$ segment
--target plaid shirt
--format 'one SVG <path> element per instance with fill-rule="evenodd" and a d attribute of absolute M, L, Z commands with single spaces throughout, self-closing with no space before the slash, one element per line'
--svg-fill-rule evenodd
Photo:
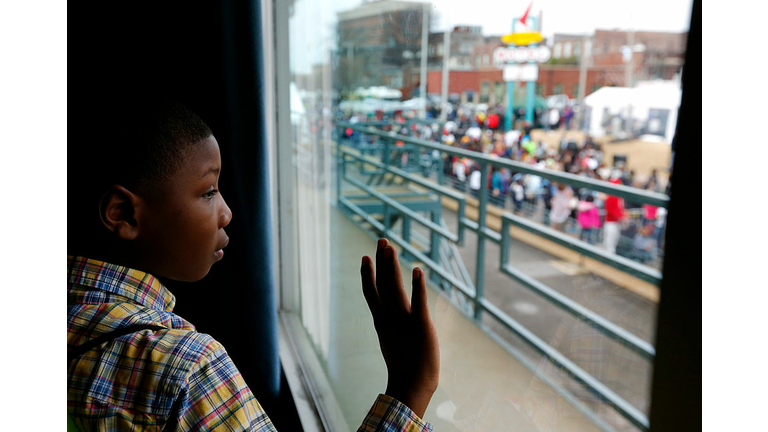
<path fill-rule="evenodd" d="M 176 298 L 156 278 L 145 272 L 86 258 L 68 256 L 68 350 L 116 329 L 139 324 L 153 324 L 165 327 L 161 330 L 143 330 L 119 337 L 94 348 L 69 363 L 67 372 L 68 384 L 67 406 L 69 414 L 81 430 L 115 431 L 120 430 L 178 430 L 275 431 L 274 427 L 221 344 L 208 335 L 196 332 L 193 325 L 172 312 Z M 358 431 L 369 432 L 432 431 L 432 425 L 424 422 L 402 403 L 385 395 L 380 394 Z"/>

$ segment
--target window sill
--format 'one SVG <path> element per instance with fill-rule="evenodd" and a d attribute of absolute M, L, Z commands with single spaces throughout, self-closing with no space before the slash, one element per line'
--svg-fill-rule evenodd
<path fill-rule="evenodd" d="M 278 331 L 279 355 L 300 421 L 305 432 L 350 432 L 348 426 L 328 380 L 297 315 L 290 311 L 280 310 L 278 320 Z"/>

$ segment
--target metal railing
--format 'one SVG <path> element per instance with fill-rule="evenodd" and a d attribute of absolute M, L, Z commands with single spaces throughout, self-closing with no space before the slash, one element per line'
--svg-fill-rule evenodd
<path fill-rule="evenodd" d="M 466 203 L 464 195 L 446 187 L 425 180 L 404 170 L 391 166 L 395 140 L 422 149 L 437 150 L 442 153 L 470 158 L 480 165 L 481 179 L 487 179 L 488 167 L 494 166 L 535 175 L 574 186 L 602 192 L 644 204 L 667 207 L 669 199 L 666 195 L 639 190 L 557 171 L 538 168 L 512 160 L 493 158 L 480 153 L 386 132 L 358 124 L 338 123 L 337 128 L 350 128 L 358 132 L 374 136 L 383 143 L 372 148 L 356 150 L 337 144 L 337 199 L 340 208 L 358 216 L 403 249 L 403 258 L 420 262 L 430 270 L 434 279 L 445 281 L 465 295 L 474 305 L 473 316 L 477 324 L 484 328 L 481 319 L 484 311 L 578 382 L 641 430 L 648 430 L 649 424 L 647 416 L 526 328 L 484 297 L 485 239 L 500 245 L 501 252 L 499 271 L 564 311 L 585 322 L 606 336 L 622 344 L 650 362 L 656 353 L 652 345 L 546 285 L 522 273 L 509 265 L 510 230 L 513 226 L 527 231 L 633 276 L 659 286 L 662 276 L 657 270 L 605 251 L 560 232 L 538 225 L 518 216 L 506 213 L 502 214 L 502 228 L 500 233 L 485 226 L 489 194 L 486 186 L 477 191 L 479 204 L 477 222 L 465 217 Z M 397 177 L 403 185 L 416 184 L 428 192 L 415 191 L 413 196 L 434 197 L 439 201 L 444 197 L 458 201 L 456 235 L 440 224 L 439 214 L 433 213 L 429 220 L 404 203 L 373 189 L 371 179 L 378 175 L 378 185 L 388 173 L 390 185 Z M 439 251 L 441 239 L 459 245 L 463 244 L 465 227 L 477 233 L 477 249 L 474 287 L 468 284 L 440 264 Z M 383 221 L 379 220 L 340 192 L 342 180 L 359 189 L 367 196 L 379 200 L 383 205 Z M 412 243 L 410 221 L 416 221 L 430 231 L 430 246 L 428 250 L 420 250 Z M 370 176 L 368 184 L 352 177 L 347 171 L 348 164 L 360 164 L 361 172 Z M 573 405 L 604 430 L 612 430 L 581 403 Z M 400 232 L 395 231 L 390 221 L 393 215 L 398 215 L 402 221 Z M 381 153 L 380 161 L 364 153 Z M 564 388 L 556 388 L 558 393 L 567 392 Z M 377 169 L 368 172 L 366 165 Z"/>
<path fill-rule="evenodd" d="M 471 188 L 469 184 L 469 172 L 464 180 L 459 179 L 443 170 L 443 160 L 431 158 L 431 165 L 425 168 L 419 155 L 421 147 L 406 142 L 391 148 L 379 142 L 371 144 L 363 144 L 355 146 L 362 154 L 375 155 L 386 151 L 390 153 L 389 164 L 398 164 L 403 171 L 414 173 L 462 193 L 468 194 L 474 198 L 479 198 L 479 191 Z M 549 227 L 549 210 L 545 209 L 539 210 L 537 206 L 543 203 L 543 191 L 540 190 L 536 195 L 533 203 L 528 202 L 528 196 L 518 207 L 507 197 L 508 193 L 503 193 L 497 196 L 488 196 L 488 202 L 496 207 L 506 209 L 514 207 L 515 212 L 520 211 L 528 215 L 529 220 L 537 220 Z M 642 260 L 628 253 L 633 249 L 633 235 L 627 236 L 622 232 L 618 240 L 617 254 L 644 264 L 660 269 L 663 261 L 663 248 L 660 240 L 649 252 L 648 257 Z M 371 175 L 367 184 L 371 185 L 392 184 L 395 177 L 391 177 L 385 182 L 381 171 L 369 172 L 362 170 L 364 174 Z M 571 216 L 566 220 L 563 232 L 568 232 L 580 239 L 578 224 L 575 217 Z M 414 124 L 428 125 L 432 124 L 443 125 L 436 120 L 409 119 L 406 123 L 396 123 L 397 128 Z M 628 222 L 638 224 L 642 218 L 642 209 L 626 209 Z M 366 122 L 357 126 L 372 127 L 380 127 L 393 126 L 390 122 Z M 593 244 L 601 242 L 603 226 L 594 229 L 592 234 Z M 407 157 L 407 163 L 402 165 L 398 159 L 404 153 Z M 394 137 L 399 137 L 395 131 L 383 131 Z M 605 210 L 600 209 L 601 222 L 605 215 Z M 534 219 L 533 214 L 537 215 Z"/>

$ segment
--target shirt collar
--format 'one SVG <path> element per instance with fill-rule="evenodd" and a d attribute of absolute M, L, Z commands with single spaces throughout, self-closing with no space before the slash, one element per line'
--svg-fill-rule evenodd
<path fill-rule="evenodd" d="M 123 266 L 108 263 L 83 257 L 75 257 L 68 255 L 68 283 L 97 289 L 123 296 L 134 302 L 155 310 L 171 312 L 175 305 L 175 296 L 156 278 L 149 273 Z"/>

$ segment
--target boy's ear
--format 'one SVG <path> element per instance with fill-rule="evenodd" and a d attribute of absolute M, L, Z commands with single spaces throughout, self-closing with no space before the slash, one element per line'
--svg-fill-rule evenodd
<path fill-rule="evenodd" d="M 120 239 L 127 240 L 132 240 L 136 238 L 138 234 L 138 224 L 136 216 L 136 205 L 139 199 L 137 195 L 120 185 L 113 185 L 102 197 L 99 204 L 99 214 L 102 222 L 107 229 L 117 235 Z"/>

